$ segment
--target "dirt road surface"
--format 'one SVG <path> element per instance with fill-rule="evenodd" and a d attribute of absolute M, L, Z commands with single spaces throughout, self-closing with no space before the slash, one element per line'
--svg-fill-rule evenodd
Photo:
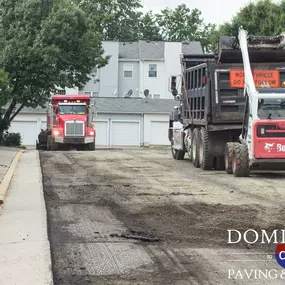
<path fill-rule="evenodd" d="M 134 150 L 132 151 L 58 152 L 40 152 L 51 245 L 54 277 L 55 285 L 117 284 L 122 285 L 139 284 L 143 285 L 242 284 L 284 284 L 282 269 L 276 261 L 274 254 L 276 245 L 259 243 L 250 244 L 242 240 L 236 244 L 228 244 L 228 229 L 236 229 L 242 232 L 252 228 L 259 233 L 263 230 L 271 231 L 284 229 L 285 213 L 284 209 L 285 187 L 285 173 L 254 174 L 249 178 L 236 178 L 221 171 L 204 171 L 194 168 L 189 160 L 173 161 L 169 150 Z M 251 242 L 254 238 L 251 232 L 247 237 Z"/>

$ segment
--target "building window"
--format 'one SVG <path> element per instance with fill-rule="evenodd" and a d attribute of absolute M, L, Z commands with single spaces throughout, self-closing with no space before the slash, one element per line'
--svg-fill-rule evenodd
<path fill-rule="evenodd" d="M 66 95 L 66 90 L 64 89 L 56 89 L 56 92 L 55 93 L 59 95 Z"/>
<path fill-rule="evenodd" d="M 124 78 L 132 78 L 133 76 L 133 64 L 124 64 Z"/>
<path fill-rule="evenodd" d="M 92 92 L 92 96 L 95 97 L 99 97 L 99 92 L 95 91 L 96 92 Z"/>
<path fill-rule="evenodd" d="M 160 99 L 160 94 L 153 94 L 153 99 Z"/>
<path fill-rule="evenodd" d="M 92 94 L 92 92 L 88 91 L 84 92 L 84 95 L 88 95 L 91 96 Z"/>
<path fill-rule="evenodd" d="M 157 64 L 149 64 L 149 77 L 153 78 L 157 77 Z"/>

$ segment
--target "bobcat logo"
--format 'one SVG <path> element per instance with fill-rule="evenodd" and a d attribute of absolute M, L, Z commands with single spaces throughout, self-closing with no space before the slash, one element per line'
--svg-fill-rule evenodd
<path fill-rule="evenodd" d="M 271 143 L 265 143 L 265 145 L 264 149 L 268 151 L 269 152 L 271 152 L 273 150 L 275 143 L 269 144 Z"/>

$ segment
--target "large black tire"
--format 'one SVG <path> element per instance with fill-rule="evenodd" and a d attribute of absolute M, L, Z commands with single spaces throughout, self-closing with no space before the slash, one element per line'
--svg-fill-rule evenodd
<path fill-rule="evenodd" d="M 177 150 L 173 148 L 173 144 L 171 147 L 172 155 L 175 160 L 183 160 L 185 155 L 185 151 L 181 150 Z"/>
<path fill-rule="evenodd" d="M 239 143 L 233 142 L 229 142 L 226 144 L 225 155 L 225 169 L 228 174 L 233 174 L 233 152 L 236 144 L 240 144 Z"/>
<path fill-rule="evenodd" d="M 196 127 L 193 131 L 193 139 L 191 148 L 192 154 L 192 162 L 194 166 L 194 167 L 198 168 L 200 167 L 199 160 L 199 155 L 200 143 L 201 139 L 200 136 L 200 132 Z"/>
<path fill-rule="evenodd" d="M 51 137 L 51 142 L 50 149 L 53 151 L 57 151 L 59 147 L 58 143 L 55 142 L 53 137 L 52 139 Z"/>
<path fill-rule="evenodd" d="M 233 173 L 235 177 L 248 177 L 250 173 L 249 162 L 249 158 L 248 149 L 247 145 L 243 144 L 236 144 L 234 145 L 233 156 L 233 163 L 232 167 L 233 169 Z"/>
<path fill-rule="evenodd" d="M 88 146 L 88 150 L 93 151 L 95 151 L 95 139 L 93 143 L 89 143 Z"/>
<path fill-rule="evenodd" d="M 213 158 L 209 151 L 209 143 L 208 132 L 203 126 L 201 129 L 201 138 L 199 148 L 199 160 L 200 168 L 204 170 L 211 170 L 213 167 Z"/>

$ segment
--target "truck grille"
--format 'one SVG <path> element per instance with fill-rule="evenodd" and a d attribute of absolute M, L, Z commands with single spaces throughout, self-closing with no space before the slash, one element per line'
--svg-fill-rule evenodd
<path fill-rule="evenodd" d="M 84 122 L 80 121 L 69 121 L 65 123 L 65 135 L 69 137 L 83 137 L 84 135 Z"/>

